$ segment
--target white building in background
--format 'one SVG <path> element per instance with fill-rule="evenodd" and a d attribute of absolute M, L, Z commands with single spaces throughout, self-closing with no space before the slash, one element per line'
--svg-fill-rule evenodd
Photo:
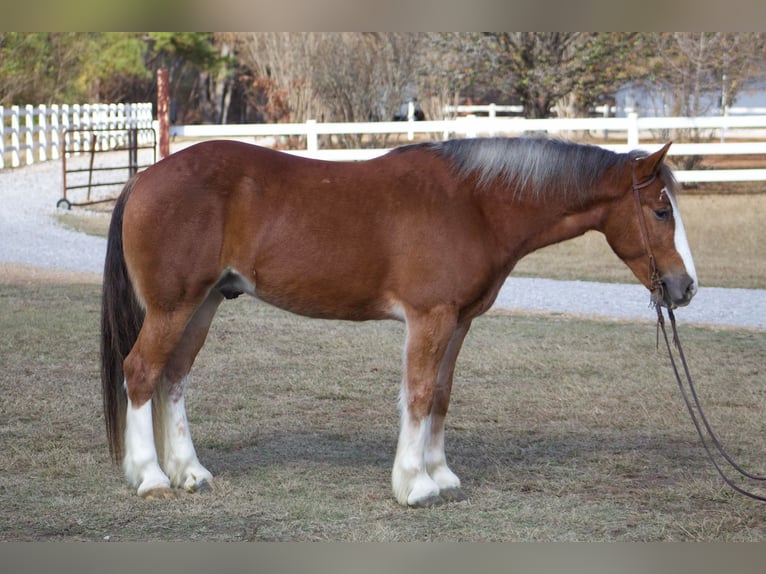
<path fill-rule="evenodd" d="M 659 85 L 654 85 L 646 83 L 632 83 L 624 86 L 614 94 L 615 106 L 615 116 L 624 117 L 629 113 L 634 112 L 643 117 L 667 117 L 673 115 L 673 96 L 671 90 Z M 751 83 L 737 94 L 732 105 L 725 112 L 731 115 L 766 115 L 766 80 L 759 80 Z M 721 108 L 721 92 L 708 92 L 702 95 L 700 103 L 701 115 L 706 116 L 725 115 Z"/>

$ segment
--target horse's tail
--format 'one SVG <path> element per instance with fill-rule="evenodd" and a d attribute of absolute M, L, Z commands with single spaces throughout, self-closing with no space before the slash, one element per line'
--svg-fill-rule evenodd
<path fill-rule="evenodd" d="M 127 398 L 124 382 L 123 362 L 135 343 L 144 318 L 144 312 L 137 299 L 129 277 L 124 256 L 122 237 L 124 207 L 139 177 L 133 177 L 125 186 L 116 202 L 109 229 L 103 281 L 102 311 L 101 320 L 101 372 L 103 404 L 108 442 L 111 455 L 115 463 L 120 463 L 123 455 L 125 421 L 127 406 Z"/>

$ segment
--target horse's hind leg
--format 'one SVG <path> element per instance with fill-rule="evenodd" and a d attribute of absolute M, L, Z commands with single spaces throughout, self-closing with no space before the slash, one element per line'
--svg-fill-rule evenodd
<path fill-rule="evenodd" d="M 165 497 L 172 496 L 170 480 L 160 467 L 158 461 L 152 412 L 152 400 L 155 392 L 164 379 L 166 367 L 177 346 L 182 339 L 188 322 L 196 310 L 196 306 L 185 306 L 170 312 L 148 307 L 142 328 L 136 342 L 124 363 L 125 382 L 128 402 L 125 425 L 123 468 L 127 479 L 137 490 L 139 495 L 146 497 Z"/>
<path fill-rule="evenodd" d="M 184 395 L 193 361 L 203 345 L 216 311 L 223 297 L 219 292 L 213 291 L 196 311 L 187 325 L 182 338 L 176 347 L 165 369 L 165 376 L 156 396 L 160 397 L 155 410 L 157 417 L 156 425 L 158 438 L 158 450 L 162 467 L 167 474 L 172 485 L 193 492 L 209 487 L 213 476 L 199 461 L 193 443 L 186 415 Z"/>

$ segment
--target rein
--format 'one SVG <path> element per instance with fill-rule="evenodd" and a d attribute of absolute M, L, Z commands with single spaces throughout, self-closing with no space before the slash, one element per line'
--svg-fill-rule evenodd
<path fill-rule="evenodd" d="M 689 390 L 688 394 L 681 376 L 670 344 L 661 303 L 664 297 L 664 292 L 649 241 L 648 230 L 640 199 L 640 190 L 646 188 L 656 180 L 657 173 L 643 183 L 638 183 L 635 172 L 635 166 L 633 166 L 632 175 L 634 196 L 638 213 L 638 217 L 643 241 L 649 261 L 651 301 L 657 312 L 657 345 L 659 349 L 659 332 L 662 332 L 676 380 L 689 413 L 708 457 L 725 483 L 735 491 L 756 500 L 766 501 L 766 496 L 758 495 L 739 486 L 726 474 L 717 461 L 705 435 L 706 431 L 710 441 L 717 451 L 734 470 L 744 477 L 756 481 L 766 481 L 766 476 L 755 475 L 745 470 L 732 459 L 719 440 L 702 409 L 678 335 L 675 317 L 671 307 L 666 307 L 671 326 L 674 346 L 677 351 L 684 373 Z"/>
<path fill-rule="evenodd" d="M 693 399 L 693 406 L 679 372 L 671 347 L 665 327 L 664 315 L 660 306 L 656 305 L 658 320 L 658 330 L 662 331 L 676 380 L 689 413 L 708 457 L 725 483 L 734 490 L 755 500 L 766 501 L 766 496 L 759 495 L 749 491 L 735 484 L 716 461 L 702 427 L 706 430 L 712 444 L 718 452 L 734 470 L 744 477 L 757 481 L 766 481 L 766 477 L 753 474 L 745 470 L 733 460 L 722 445 L 705 415 L 700 403 L 677 332 L 675 317 L 671 309 L 667 309 L 672 329 L 674 345 L 681 361 L 690 393 Z M 699 416 L 699 421 L 697 415 L 694 406 Z"/>

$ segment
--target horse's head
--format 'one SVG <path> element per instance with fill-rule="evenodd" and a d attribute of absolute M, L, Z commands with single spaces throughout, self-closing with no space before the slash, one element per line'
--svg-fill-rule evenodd
<path fill-rule="evenodd" d="M 631 158 L 619 180 L 624 193 L 614 202 L 606 217 L 604 231 L 608 242 L 617 255 L 626 263 L 636 276 L 652 293 L 656 303 L 672 308 L 687 305 L 695 294 L 698 287 L 696 272 L 678 207 L 674 195 L 677 185 L 669 167 L 662 163 L 671 143 L 667 143 L 661 150 L 650 155 Z"/>

